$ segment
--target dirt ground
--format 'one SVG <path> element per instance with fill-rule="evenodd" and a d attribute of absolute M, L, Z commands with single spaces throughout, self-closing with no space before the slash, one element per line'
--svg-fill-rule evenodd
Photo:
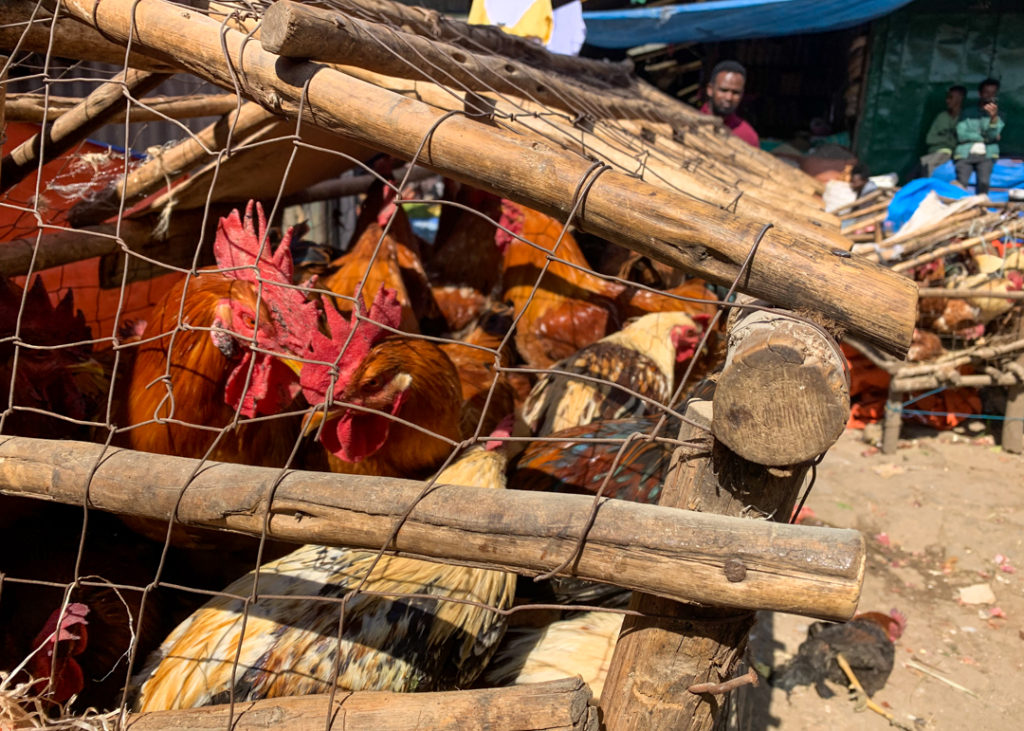
<path fill-rule="evenodd" d="M 868 565 L 859 611 L 901 610 L 909 620 L 904 634 L 897 643 L 895 665 L 888 682 L 873 698 L 906 727 L 917 729 L 971 729 L 991 731 L 1024 729 L 1024 476 L 1024 457 L 1004 452 L 975 422 L 957 433 L 904 429 L 899 452 L 884 456 L 864 441 L 864 431 L 848 430 L 823 460 L 808 505 L 823 524 L 862 530 L 868 543 Z M 856 703 L 838 685 L 833 699 L 821 699 L 812 687 L 799 686 L 790 694 L 763 686 L 747 695 L 757 711 L 754 729 L 815 730 L 890 729 L 888 720 L 868 710 L 858 712 Z M 751 638 L 754 662 L 777 667 L 797 651 L 812 620 L 797 616 L 765 613 Z M 972 604 L 961 601 L 961 589 L 978 585 L 990 589 L 995 601 Z"/>

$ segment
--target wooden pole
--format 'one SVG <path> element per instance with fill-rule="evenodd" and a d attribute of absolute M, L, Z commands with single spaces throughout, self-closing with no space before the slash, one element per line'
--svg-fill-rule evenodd
<path fill-rule="evenodd" d="M 169 74 L 129 70 L 118 75 L 112 80 L 101 85 L 65 115 L 17 147 L 0 162 L 0 191 L 8 190 L 37 169 L 85 139 L 89 134 L 105 124 L 124 105 L 127 95 L 142 96 L 168 78 Z"/>
<path fill-rule="evenodd" d="M 52 12 L 37 0 L 3 0 L 0 4 L 0 49 L 46 54 L 50 47 L 52 30 L 52 56 L 87 61 L 95 61 L 120 66 L 126 66 L 125 47 L 106 39 L 95 29 L 74 19 L 62 12 L 55 22 Z M 157 72 L 173 72 L 178 70 L 169 62 L 144 55 L 135 50 L 127 56 L 127 67 Z"/>
<path fill-rule="evenodd" d="M 988 243 L 993 240 L 1011 236 L 1024 230 L 1024 219 L 1014 219 L 1000 224 L 998 228 L 993 229 L 981 235 L 946 245 L 934 250 L 920 254 L 911 259 L 899 262 L 892 266 L 893 271 L 902 272 L 910 271 L 918 266 L 938 259 L 950 254 L 968 250 L 976 246 Z"/>
<path fill-rule="evenodd" d="M 1007 401 L 1004 416 L 1001 443 L 1002 449 L 1009 453 L 1018 454 L 1024 452 L 1024 383 L 1018 383 L 1007 387 Z M 1015 362 L 1024 369 L 1024 355 Z"/>
<path fill-rule="evenodd" d="M 423 693 L 393 693 L 377 691 L 338 692 L 333 703 L 327 694 L 234 703 L 233 710 L 227 705 L 129 715 L 125 728 L 129 731 L 164 731 L 177 730 L 200 731 L 269 731 L 274 728 L 295 731 L 352 731 L 357 728 L 377 731 L 458 731 L 469 728 L 528 731 L 598 731 L 596 707 L 588 705 L 591 694 L 588 686 L 577 678 L 499 688 Z"/>
<path fill-rule="evenodd" d="M 274 121 L 278 117 L 258 105 L 247 101 L 236 111 L 223 117 L 194 135 L 190 135 L 129 172 L 127 176 L 101 191 L 91 199 L 76 204 L 68 213 L 68 221 L 75 226 L 84 226 L 104 220 L 118 212 L 123 197 L 127 207 L 175 181 L 178 176 L 206 161 L 226 144 L 230 133 L 235 141 L 240 141 Z"/>
<path fill-rule="evenodd" d="M 376 549 L 387 544 L 397 518 L 416 505 L 389 549 L 399 553 L 531 574 L 553 570 L 575 553 L 580 532 L 594 511 L 593 497 L 440 485 L 419 501 L 423 483 L 407 480 L 314 472 L 283 472 L 276 469 L 207 462 L 190 484 L 196 460 L 117 449 L 89 443 L 9 437 L 0 443 L 0 491 L 80 505 L 86 500 L 98 510 L 168 521 L 184 489 L 176 516 L 180 524 L 262 535 L 265 514 L 270 511 L 268 536 L 283 541 Z M 848 618 L 854 610 L 863 574 L 864 548 L 859 532 L 753 522 L 609 499 L 600 504 L 579 556 L 562 574 L 686 600 L 780 610 L 831 618 Z M 739 584 L 728 580 L 726 561 L 739 560 L 746 564 L 747 580 Z"/>
<path fill-rule="evenodd" d="M 845 428 L 850 412 L 849 383 L 845 360 L 831 336 L 816 326 L 793 318 L 782 312 L 748 311 L 736 309 L 730 319 L 728 353 L 715 393 L 712 429 L 716 438 L 741 458 L 763 465 L 794 465 L 812 460 L 834 444 Z M 739 300 L 747 304 L 765 304 Z"/>
<path fill-rule="evenodd" d="M 296 116 L 303 105 L 310 121 L 387 152 L 420 164 L 562 218 L 577 206 L 572 194 L 597 171 L 591 162 L 464 118 L 443 113 L 316 64 L 291 63 L 265 51 L 244 36 L 198 14 L 160 0 L 65 0 L 67 9 L 82 20 L 95 23 L 105 34 L 174 56 L 193 73 L 228 88 L 235 84 L 234 68 L 245 70 L 236 76 L 244 95 L 283 113 Z M 816 243 L 804 242 L 782 230 L 764 230 L 767 222 L 745 218 L 611 171 L 598 175 L 575 214 L 581 228 L 718 284 L 732 283 L 756 240 L 759 252 L 739 286 L 743 292 L 793 309 L 812 308 L 883 349 L 902 357 L 909 346 L 916 316 L 916 287 L 907 279 Z"/>
<path fill-rule="evenodd" d="M 234 110 L 238 105 L 238 98 L 233 94 L 196 95 L 146 97 L 144 105 L 133 106 L 131 114 L 131 122 L 163 121 L 167 118 L 182 119 L 209 116 L 221 116 Z M 9 121 L 40 123 L 56 121 L 82 100 L 76 97 L 48 96 L 32 93 L 8 94 L 6 112 Z M 121 109 L 107 121 L 111 124 L 124 123 L 126 115 Z"/>
<path fill-rule="evenodd" d="M 626 615 L 600 701 L 608 731 L 651 729 L 710 729 L 722 717 L 722 697 L 687 690 L 697 683 L 717 683 L 733 679 L 754 619 L 753 613 L 710 607 L 687 606 L 636 592 L 629 606 L 650 616 Z M 714 385 L 704 382 L 686 408 L 686 415 L 698 425 L 683 423 L 679 437 L 686 445 L 674 455 L 672 468 L 663 488 L 660 504 L 719 514 L 762 518 L 750 523 L 764 523 L 765 519 L 786 520 L 791 513 L 808 468 L 808 463 L 786 469 L 768 468 L 745 461 L 727 449 L 707 431 L 714 417 L 708 396 Z M 743 586 L 750 577 L 746 561 L 735 555 L 727 561 L 727 576 L 738 586 Z"/>
<path fill-rule="evenodd" d="M 137 249 L 150 240 L 152 233 L 152 227 L 139 221 L 123 220 L 119 231 L 116 223 L 109 223 L 76 230 L 54 229 L 47 233 L 46 229 L 40 228 L 36 236 L 4 242 L 0 246 L 0 275 L 8 277 L 26 275 L 32 270 L 37 271 L 115 252 L 123 245 L 129 249 Z M 33 252 L 35 259 L 33 266 Z"/>
<path fill-rule="evenodd" d="M 540 70 L 514 59 L 486 53 L 476 53 L 442 41 L 435 41 L 379 23 L 368 22 L 340 12 L 307 6 L 287 0 L 278 0 L 265 11 L 259 40 L 265 50 L 285 57 L 355 65 L 383 74 L 429 81 L 440 79 L 474 92 L 495 92 L 530 98 L 539 103 L 574 112 L 579 109 L 581 98 L 603 106 L 612 105 L 623 114 L 651 117 L 657 110 L 628 90 L 588 85 L 589 76 L 562 77 L 548 69 Z"/>

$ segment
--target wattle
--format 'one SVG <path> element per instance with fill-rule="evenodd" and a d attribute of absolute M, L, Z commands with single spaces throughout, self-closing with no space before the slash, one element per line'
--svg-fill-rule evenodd
<path fill-rule="evenodd" d="M 346 411 L 340 418 L 325 425 L 320 439 L 326 449 L 343 461 L 357 463 L 379 450 L 387 440 L 391 421 L 383 415 Z"/>
<path fill-rule="evenodd" d="M 238 364 L 230 373 L 225 388 L 225 402 L 234 409 L 238 409 L 243 416 L 270 415 L 279 413 L 289 406 L 298 394 L 299 386 L 296 374 L 276 357 L 261 353 L 256 354 L 248 389 L 245 389 L 250 359 L 254 356 L 249 351 L 241 359 Z"/>

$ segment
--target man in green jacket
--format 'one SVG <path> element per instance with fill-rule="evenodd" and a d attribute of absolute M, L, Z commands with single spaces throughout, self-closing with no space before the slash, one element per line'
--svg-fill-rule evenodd
<path fill-rule="evenodd" d="M 968 185 L 972 170 L 976 174 L 976 193 L 981 194 L 988 193 L 992 170 L 999 155 L 999 142 L 1005 122 L 999 117 L 997 96 L 1000 81 L 989 78 L 979 84 L 979 101 L 977 109 L 966 112 L 957 124 L 956 129 L 958 143 L 954 151 L 954 156 L 957 180 L 964 188 Z"/>
<path fill-rule="evenodd" d="M 951 159 L 953 150 L 957 143 L 956 126 L 960 118 L 967 89 L 961 85 L 953 85 L 947 91 L 945 101 L 946 109 L 938 114 L 933 121 L 927 133 L 925 141 L 928 147 L 927 153 L 919 159 L 925 176 L 930 176 L 933 171 Z"/>

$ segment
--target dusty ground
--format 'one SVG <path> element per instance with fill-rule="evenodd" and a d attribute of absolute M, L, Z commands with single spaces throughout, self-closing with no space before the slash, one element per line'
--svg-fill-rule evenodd
<path fill-rule="evenodd" d="M 990 436 L 966 429 L 961 433 L 904 430 L 899 453 L 885 456 L 863 441 L 862 431 L 848 430 L 825 458 L 807 504 L 824 524 L 861 529 L 868 541 L 868 568 L 859 611 L 901 610 L 909 618 L 906 632 L 897 643 L 895 666 L 886 686 L 874 698 L 910 729 L 1018 730 L 1024 725 L 1024 457 L 1003 452 Z M 858 712 L 841 687 L 831 700 L 820 699 L 812 687 L 798 687 L 788 699 L 782 690 L 760 688 L 756 728 L 857 730 L 890 728 L 888 721 L 871 711 Z M 753 644 L 755 661 L 777 666 L 790 657 L 805 638 L 810 620 L 799 616 L 768 614 L 759 621 Z M 994 595 L 995 603 L 965 604 L 959 601 L 961 587 L 986 584 Z M 945 681 L 907 666 L 912 661 Z"/>

